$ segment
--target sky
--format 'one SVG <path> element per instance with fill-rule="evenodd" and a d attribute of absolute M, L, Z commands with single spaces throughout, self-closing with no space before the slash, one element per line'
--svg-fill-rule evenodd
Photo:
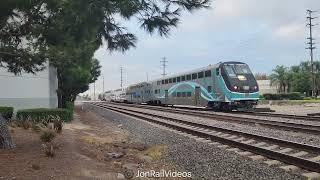
<path fill-rule="evenodd" d="M 166 70 L 168 75 L 186 71 L 202 67 L 222 61 L 239 61 L 247 63 L 254 73 L 265 73 L 270 74 L 276 65 L 283 65 L 287 66 L 299 64 L 301 61 L 309 59 L 309 52 L 305 49 L 307 40 L 308 32 L 306 25 L 306 9 L 320 10 L 320 0 L 217 0 L 213 0 L 210 9 L 199 10 L 191 13 L 186 12 L 181 15 L 181 22 L 178 27 L 172 30 L 168 38 L 161 37 L 156 33 L 151 35 L 140 28 L 136 20 L 131 20 L 125 24 L 130 32 L 134 33 L 139 38 L 136 47 L 124 53 L 118 52 L 110 53 L 104 45 L 96 51 L 95 56 L 100 62 L 102 66 L 102 75 L 96 83 L 96 93 L 102 92 L 103 88 L 103 76 L 104 78 L 104 91 L 120 88 L 120 67 L 123 66 L 123 79 L 124 87 L 136 83 L 161 77 L 162 69 L 160 61 L 165 56 L 168 61 L 168 66 Z M 314 37 L 320 41 L 320 25 L 314 27 Z M 315 60 L 320 60 L 320 50 L 315 50 Z M 93 93 L 93 83 L 87 93 Z M 315 19 L 315 23 L 320 23 L 320 19 Z M 314 15 L 320 17 L 320 11 Z"/>

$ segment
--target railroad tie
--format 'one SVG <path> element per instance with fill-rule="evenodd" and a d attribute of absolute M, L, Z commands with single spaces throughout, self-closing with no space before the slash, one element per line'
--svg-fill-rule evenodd
<path fill-rule="evenodd" d="M 233 135 L 229 137 L 226 138 L 230 139 L 234 139 L 238 137 L 238 136 Z"/>
<path fill-rule="evenodd" d="M 299 167 L 292 165 L 288 165 L 284 166 L 280 166 L 280 168 L 287 172 L 291 172 L 301 169 Z"/>
<path fill-rule="evenodd" d="M 261 160 L 266 158 L 265 157 L 260 155 L 252 155 L 254 156 L 249 156 L 249 158 L 255 161 Z"/>
<path fill-rule="evenodd" d="M 237 139 L 234 139 L 234 141 L 242 141 L 246 139 L 247 138 L 241 137 Z"/>
<path fill-rule="evenodd" d="M 311 161 L 320 162 L 320 156 L 315 156 L 317 157 L 314 157 L 310 159 Z"/>
<path fill-rule="evenodd" d="M 269 166 L 274 166 L 280 164 L 281 162 L 277 160 L 268 160 L 263 162 Z"/>
<path fill-rule="evenodd" d="M 308 154 L 308 152 L 302 151 L 292 154 L 289 155 L 296 157 L 300 157 Z"/>
<path fill-rule="evenodd" d="M 253 146 L 259 147 L 263 146 L 267 144 L 266 142 L 261 142 L 256 144 Z"/>
<path fill-rule="evenodd" d="M 320 180 L 320 173 L 315 172 L 311 172 L 309 173 L 303 173 L 302 176 L 307 180 Z"/>
<path fill-rule="evenodd" d="M 273 150 L 279 147 L 279 145 L 272 145 L 264 148 L 268 150 Z"/>
<path fill-rule="evenodd" d="M 294 149 L 288 148 L 286 148 L 279 151 L 281 153 L 287 153 L 292 151 Z"/>
<path fill-rule="evenodd" d="M 240 143 L 249 144 L 255 142 L 255 140 L 251 139 L 250 140 L 244 141 L 243 141 Z"/>
<path fill-rule="evenodd" d="M 242 156 L 248 156 L 253 154 L 254 153 L 247 151 L 243 151 L 245 152 L 238 152 L 236 153 Z"/>

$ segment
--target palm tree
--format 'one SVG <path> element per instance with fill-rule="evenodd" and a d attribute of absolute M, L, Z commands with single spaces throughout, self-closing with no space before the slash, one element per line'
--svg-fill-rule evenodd
<path fill-rule="evenodd" d="M 271 85 L 276 85 L 278 87 L 278 91 L 279 93 L 286 92 L 287 80 L 288 79 L 287 74 L 287 68 L 282 65 L 281 66 L 277 65 L 275 69 L 273 69 L 273 73 L 271 74 L 269 78 L 271 81 Z"/>

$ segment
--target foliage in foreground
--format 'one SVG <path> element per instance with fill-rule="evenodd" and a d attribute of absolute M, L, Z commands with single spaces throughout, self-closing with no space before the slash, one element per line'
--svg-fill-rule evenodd
<path fill-rule="evenodd" d="M 3 115 L 1 116 L 7 120 L 11 119 L 13 115 L 14 108 L 12 107 L 0 107 L 0 115 Z"/>

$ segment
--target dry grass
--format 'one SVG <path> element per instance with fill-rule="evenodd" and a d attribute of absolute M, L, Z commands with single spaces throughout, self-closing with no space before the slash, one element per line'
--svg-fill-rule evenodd
<path fill-rule="evenodd" d="M 83 138 L 81 138 L 85 141 L 84 142 L 95 145 L 103 145 L 108 144 L 113 142 L 113 140 L 112 139 L 107 137 L 105 138 L 103 138 L 95 136 L 90 135 L 88 136 L 83 136 Z"/>
<path fill-rule="evenodd" d="M 165 145 L 155 145 L 157 146 L 152 146 L 148 148 L 148 149 L 144 151 L 144 154 L 149 156 L 154 159 L 156 159 L 160 158 L 163 152 L 167 150 L 168 147 Z"/>

